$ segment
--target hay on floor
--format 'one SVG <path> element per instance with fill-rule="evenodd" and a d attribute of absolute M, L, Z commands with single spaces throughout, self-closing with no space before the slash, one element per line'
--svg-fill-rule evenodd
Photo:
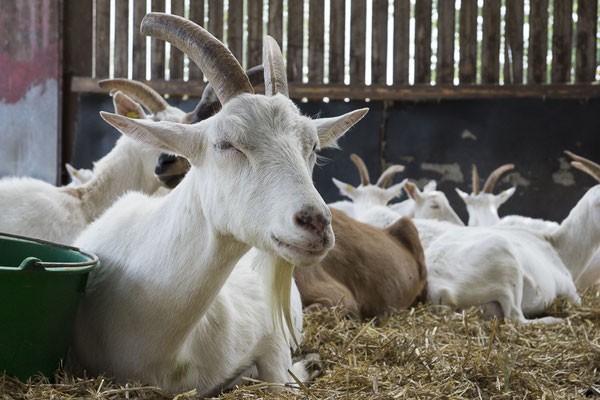
<path fill-rule="evenodd" d="M 557 300 L 548 311 L 550 315 L 567 318 L 564 323 L 547 326 L 542 324 L 525 326 L 502 321 L 482 321 L 476 308 L 457 313 L 442 307 L 427 305 L 397 313 L 387 318 L 362 321 L 343 315 L 342 310 L 324 310 L 305 316 L 305 337 L 301 351 L 305 353 L 320 353 L 324 374 L 307 387 L 273 392 L 265 390 L 265 384 L 255 381 L 222 395 L 220 399 L 301 398 L 324 399 L 403 398 L 471 398 L 492 399 L 525 398 L 592 398 L 600 396 L 600 292 L 588 291 L 582 295 L 582 306 L 573 305 L 563 300 Z M 103 377 L 88 379 L 59 376 L 60 385 L 41 382 L 20 383 L 6 377 L 0 378 L 0 399 L 71 399 L 78 398 L 101 399 L 165 399 L 158 388 L 144 387 L 133 382 L 124 388 Z M 199 398 L 193 391 L 177 396 L 178 400 Z"/>

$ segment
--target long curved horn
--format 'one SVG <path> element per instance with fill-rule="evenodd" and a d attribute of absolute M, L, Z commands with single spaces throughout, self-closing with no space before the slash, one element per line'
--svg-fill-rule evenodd
<path fill-rule="evenodd" d="M 214 89 L 221 104 L 225 104 L 233 98 L 242 93 L 254 93 L 252 86 L 242 68 L 231 52 L 217 39 L 203 28 L 196 24 L 179 16 L 161 13 L 149 13 L 142 20 L 140 32 L 144 35 L 167 41 L 188 55 L 198 66 L 203 72 Z"/>
<path fill-rule="evenodd" d="M 119 90 L 128 95 L 147 109 L 153 114 L 163 111 L 168 107 L 168 104 L 164 98 L 152 88 L 142 82 L 121 78 L 117 78 L 113 79 L 105 79 L 98 82 L 99 87 L 107 89 Z"/>
<path fill-rule="evenodd" d="M 283 95 L 289 97 L 286 72 L 281 51 L 275 39 L 268 35 L 264 37 L 263 44 L 263 60 L 264 70 L 265 92 L 265 96 L 273 96 L 278 93 Z"/>
<path fill-rule="evenodd" d="M 186 118 L 188 123 L 194 124 L 210 117 L 220 111 L 222 106 L 214 90 L 209 83 L 204 90 L 201 99 L 198 103 L 193 111 L 187 114 Z M 253 87 L 264 84 L 264 70 L 262 64 L 251 68 L 246 71 L 246 74 L 250 82 Z"/>
<path fill-rule="evenodd" d="M 376 185 L 382 188 L 386 187 L 389 180 L 396 174 L 405 170 L 405 167 L 401 165 L 393 165 L 389 167 L 388 167 L 381 175 L 377 181 Z"/>
<path fill-rule="evenodd" d="M 593 177 L 600 182 L 600 165 L 586 158 L 576 155 L 569 151 L 565 151 L 566 154 L 574 160 L 571 165 L 585 172 Z"/>
<path fill-rule="evenodd" d="M 361 181 L 361 185 L 366 186 L 370 184 L 370 180 L 368 170 L 364 162 L 359 156 L 355 154 L 351 154 L 351 157 L 350 155 L 352 161 L 356 166 L 360 175 Z"/>
<path fill-rule="evenodd" d="M 492 193 L 495 186 L 498 180 L 502 174 L 512 169 L 516 166 L 513 164 L 504 164 L 492 172 L 486 181 L 483 187 L 482 191 L 485 193 Z"/>
<path fill-rule="evenodd" d="M 472 164 L 472 193 L 475 195 L 479 194 L 479 177 L 477 168 L 475 164 Z"/>

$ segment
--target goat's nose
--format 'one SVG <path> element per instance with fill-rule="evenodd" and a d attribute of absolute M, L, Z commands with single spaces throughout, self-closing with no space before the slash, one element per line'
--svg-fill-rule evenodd
<path fill-rule="evenodd" d="M 177 156 L 169 154 L 163 153 L 162 152 L 159 156 L 156 167 L 155 168 L 155 174 L 158 175 L 164 174 L 176 161 L 177 160 Z"/>
<path fill-rule="evenodd" d="M 322 234 L 325 230 L 331 223 L 331 214 L 326 215 L 320 212 L 316 211 L 308 210 L 297 212 L 294 216 L 294 220 L 295 224 L 304 229 L 317 233 Z"/>

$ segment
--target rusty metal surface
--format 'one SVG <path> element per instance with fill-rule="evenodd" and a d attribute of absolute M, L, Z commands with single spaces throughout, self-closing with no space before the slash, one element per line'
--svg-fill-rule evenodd
<path fill-rule="evenodd" d="M 59 9 L 61 2 L 53 0 L 0 0 L 0 176 L 31 176 L 53 183 L 57 181 L 57 162 L 59 111 Z"/>

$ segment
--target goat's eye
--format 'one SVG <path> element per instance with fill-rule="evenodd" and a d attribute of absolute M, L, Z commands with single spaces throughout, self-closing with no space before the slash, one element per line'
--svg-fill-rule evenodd
<path fill-rule="evenodd" d="M 317 151 L 317 143 L 315 142 L 313 146 L 312 151 L 313 153 Z"/>
<path fill-rule="evenodd" d="M 223 142 L 218 142 L 215 144 L 215 148 L 218 150 L 224 151 L 232 149 L 236 149 L 235 148 L 231 143 L 226 141 L 221 141 Z"/>
<path fill-rule="evenodd" d="M 434 203 L 435 204 L 431 204 L 431 208 L 434 209 L 439 209 L 440 207 L 439 205 Z"/>

